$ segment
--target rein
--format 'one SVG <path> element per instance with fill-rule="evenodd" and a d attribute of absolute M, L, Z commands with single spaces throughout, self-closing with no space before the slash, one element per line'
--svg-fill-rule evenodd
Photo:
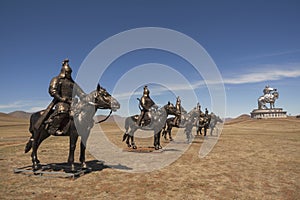
<path fill-rule="evenodd" d="M 112 114 L 112 110 L 111 109 L 109 115 L 106 116 L 106 118 L 97 122 L 94 123 L 96 124 L 101 123 L 107 120 L 111 115 Z"/>

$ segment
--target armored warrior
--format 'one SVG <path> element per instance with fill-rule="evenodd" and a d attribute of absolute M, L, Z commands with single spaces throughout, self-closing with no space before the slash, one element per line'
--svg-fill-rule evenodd
<path fill-rule="evenodd" d="M 175 126 L 179 126 L 181 119 L 181 112 L 182 114 L 181 109 L 181 100 L 179 96 L 178 95 L 176 102 L 176 108 L 177 114 L 174 119 L 174 124 Z"/>
<path fill-rule="evenodd" d="M 73 98 L 77 95 L 81 99 L 86 95 L 81 88 L 75 83 L 71 76 L 72 70 L 69 65 L 69 61 L 70 60 L 66 59 L 62 62 L 62 66 L 60 74 L 52 79 L 50 83 L 49 89 L 49 93 L 54 99 L 55 105 L 55 109 L 54 113 L 50 117 L 50 121 L 51 125 L 50 125 L 48 130 L 49 134 L 54 135 L 59 135 L 63 133 L 62 127 L 67 124 L 70 118 L 71 105 Z"/>
<path fill-rule="evenodd" d="M 207 108 L 205 108 L 205 117 L 208 117 L 209 113 Z"/>
<path fill-rule="evenodd" d="M 197 106 L 197 110 L 200 111 L 201 111 L 201 106 L 199 102 L 198 101 L 196 108 Z"/>
<path fill-rule="evenodd" d="M 154 102 L 150 97 L 150 92 L 148 88 L 146 87 L 148 86 L 144 86 L 143 96 L 141 97 L 140 101 L 141 113 L 138 118 L 137 123 L 138 126 L 141 126 L 141 123 L 144 118 L 145 118 L 145 114 L 153 107 L 153 108 L 157 108 L 156 104 Z"/>
<path fill-rule="evenodd" d="M 266 85 L 263 91 L 264 95 L 264 97 L 268 98 L 266 99 L 270 98 L 271 94 L 270 96 L 271 91 L 276 91 L 276 89 L 272 88 L 268 85 Z"/>

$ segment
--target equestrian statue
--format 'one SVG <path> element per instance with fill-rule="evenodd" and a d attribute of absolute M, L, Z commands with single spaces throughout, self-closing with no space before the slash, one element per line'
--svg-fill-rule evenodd
<path fill-rule="evenodd" d="M 171 141 L 173 140 L 171 132 L 173 127 L 180 128 L 186 128 L 187 125 L 190 124 L 193 126 L 199 117 L 202 112 L 201 111 L 201 107 L 199 103 L 198 103 L 196 107 L 191 110 L 191 111 L 187 113 L 183 107 L 181 106 L 181 102 L 180 97 L 177 97 L 176 106 L 177 113 L 175 116 L 175 117 L 168 118 L 164 127 L 162 134 L 164 137 L 166 141 L 167 139 L 167 135 L 169 136 L 169 140 Z M 191 134 L 190 136 L 191 132 L 188 131 L 186 132 L 187 138 L 189 141 Z"/>
<path fill-rule="evenodd" d="M 141 111 L 140 115 L 136 115 L 125 118 L 125 132 L 123 136 L 123 141 L 127 140 L 126 141 L 127 146 L 136 149 L 137 147 L 134 140 L 134 134 L 137 129 L 146 130 L 154 131 L 154 144 L 155 150 L 161 149 L 160 141 L 160 137 L 162 129 L 167 119 L 168 115 L 176 115 L 176 109 L 174 105 L 169 102 L 164 106 L 162 108 L 158 108 L 158 107 L 150 97 L 150 92 L 147 86 L 144 86 L 143 91 L 143 95 L 139 101 L 139 107 Z"/>
<path fill-rule="evenodd" d="M 103 88 L 98 84 L 97 89 L 89 94 L 85 94 L 78 84 L 73 80 L 71 75 L 72 71 L 71 67 L 69 65 L 69 60 L 67 59 L 62 62 L 62 67 L 59 75 L 53 78 L 50 83 L 49 90 L 49 94 L 54 98 L 46 109 L 32 114 L 30 120 L 30 127 L 29 129 L 31 136 L 25 147 L 25 153 L 29 152 L 32 148 L 32 163 L 33 170 L 38 170 L 40 166 L 37 154 L 38 149 L 43 140 L 47 139 L 50 135 L 57 136 L 69 136 L 70 140 L 68 163 L 70 164 L 72 170 L 75 170 L 74 161 L 74 152 L 76 147 L 76 143 L 79 136 L 78 132 L 80 131 L 81 139 L 80 161 L 84 169 L 86 167 L 85 156 L 86 142 L 91 129 L 94 124 L 93 118 L 98 108 L 99 109 L 109 109 L 111 110 L 110 114 L 120 108 L 119 102 L 115 99 Z M 79 97 L 79 101 L 76 97 Z"/>
<path fill-rule="evenodd" d="M 277 90 L 278 89 L 272 88 L 268 85 L 264 88 L 263 92 L 264 94 L 258 98 L 258 109 L 272 109 L 275 107 L 275 100 L 279 98 L 279 94 Z M 271 104 L 270 105 L 270 108 L 267 107 L 266 104 L 267 103 Z"/>
<path fill-rule="evenodd" d="M 212 112 L 211 111 L 210 115 L 206 107 L 205 112 L 205 114 L 202 114 L 199 118 L 197 125 L 196 123 L 197 131 L 196 135 L 202 135 L 202 129 L 204 129 L 204 136 L 208 135 L 207 134 L 207 129 L 210 129 L 210 134 L 212 137 L 213 133 L 213 132 L 216 127 L 217 123 L 223 123 L 223 120 L 218 116 Z"/>

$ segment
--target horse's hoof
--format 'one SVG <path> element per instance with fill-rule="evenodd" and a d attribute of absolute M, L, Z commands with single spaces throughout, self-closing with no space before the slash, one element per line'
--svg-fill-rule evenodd
<path fill-rule="evenodd" d="M 131 145 L 129 144 L 126 145 L 129 147 L 131 147 Z"/>
<path fill-rule="evenodd" d="M 155 148 L 155 150 L 159 150 L 159 145 L 156 145 Z"/>
<path fill-rule="evenodd" d="M 34 163 L 33 163 L 32 167 L 33 171 L 36 171 L 40 169 L 40 165 L 36 162 Z"/>
<path fill-rule="evenodd" d="M 81 167 L 82 169 L 86 169 L 87 167 L 87 165 L 84 161 L 82 164 L 81 162 Z"/>
<path fill-rule="evenodd" d="M 75 166 L 74 164 L 71 164 L 71 169 L 70 167 L 71 172 L 75 172 L 76 171 Z"/>
<path fill-rule="evenodd" d="M 132 146 L 133 149 L 137 149 L 137 146 L 135 145 Z"/>

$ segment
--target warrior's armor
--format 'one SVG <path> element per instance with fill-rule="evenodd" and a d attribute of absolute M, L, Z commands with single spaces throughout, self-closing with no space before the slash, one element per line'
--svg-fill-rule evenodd
<path fill-rule="evenodd" d="M 205 117 L 208 117 L 209 115 L 208 109 L 206 107 L 205 109 Z"/>
<path fill-rule="evenodd" d="M 270 87 L 268 84 L 267 87 L 266 85 L 263 91 L 264 95 L 264 97 L 268 99 L 269 97 L 270 99 L 271 93 L 270 95 L 271 91 L 274 91 L 275 89 Z"/>
<path fill-rule="evenodd" d="M 61 126 L 66 125 L 70 118 L 70 112 L 72 100 L 76 95 L 81 99 L 86 95 L 81 88 L 75 83 L 71 76 L 72 70 L 69 65 L 69 60 L 67 59 L 63 61 L 61 70 L 60 74 L 52 79 L 50 83 L 49 90 L 49 94 L 54 98 L 56 103 L 54 112 L 50 118 L 51 126 L 50 124 L 48 132 L 53 135 L 58 134 L 62 134 Z M 62 125 L 63 121 L 65 123 Z"/>
<path fill-rule="evenodd" d="M 178 95 L 176 102 L 176 108 L 177 114 L 174 119 L 174 125 L 175 125 L 179 126 L 181 119 L 181 112 L 182 114 L 181 109 L 181 101 L 179 96 Z"/>
<path fill-rule="evenodd" d="M 158 108 L 157 107 L 154 102 L 150 97 L 150 95 L 149 97 L 150 92 L 146 85 L 144 88 L 143 95 L 140 100 L 141 112 L 140 116 L 139 116 L 137 121 L 137 125 L 140 126 L 143 119 L 144 119 L 145 115 L 151 108 L 151 107 L 156 108 L 154 107 Z"/>

